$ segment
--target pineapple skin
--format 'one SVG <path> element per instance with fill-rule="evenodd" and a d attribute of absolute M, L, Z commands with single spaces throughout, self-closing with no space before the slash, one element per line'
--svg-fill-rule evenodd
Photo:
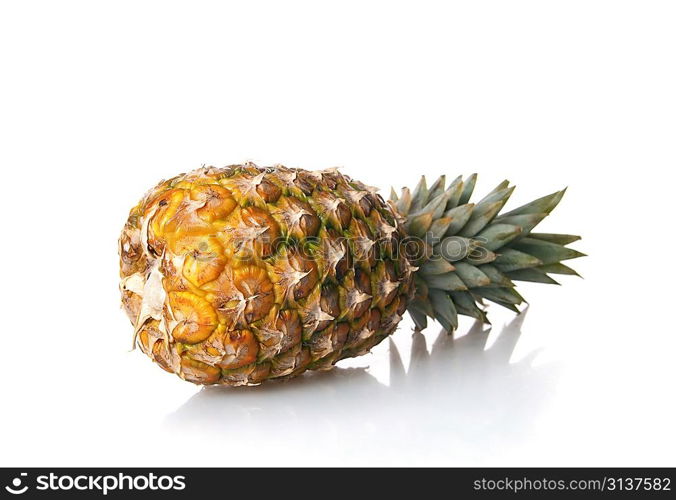
<path fill-rule="evenodd" d="M 295 376 L 307 370 L 327 370 L 341 359 L 364 354 L 395 330 L 413 295 L 413 267 L 401 249 L 407 238 L 398 214 L 373 189 L 333 170 L 314 172 L 280 166 L 262 168 L 250 163 L 222 168 L 206 167 L 164 181 L 149 191 L 130 213 L 119 240 L 121 302 L 134 327 L 134 344 L 162 368 L 196 384 L 255 385 L 270 379 Z"/>

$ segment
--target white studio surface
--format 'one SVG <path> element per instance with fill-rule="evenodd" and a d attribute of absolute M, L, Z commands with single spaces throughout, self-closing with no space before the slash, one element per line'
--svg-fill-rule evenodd
<path fill-rule="evenodd" d="M 26 2 L 4 2 L 0 7 L 0 161 L 3 185 L 2 289 L 1 429 L 0 466 L 446 465 L 515 466 L 676 466 L 674 247 L 673 211 L 676 156 L 676 4 L 656 1 L 482 2 Z M 507 177 L 517 186 L 507 209 L 569 185 L 568 193 L 541 230 L 583 235 L 573 246 L 590 256 L 571 262 L 585 279 L 562 277 L 563 287 L 524 284 L 520 289 L 531 305 L 521 317 L 491 306 L 492 329 L 464 321 L 452 340 L 435 324 L 412 337 L 412 322 L 406 317 L 396 334 L 362 358 L 341 362 L 338 370 L 248 389 L 198 388 L 160 370 L 140 352 L 129 352 L 133 331 L 119 305 L 117 237 L 130 207 L 157 181 L 204 164 L 223 165 L 247 160 L 316 169 L 340 166 L 343 172 L 381 190 L 415 184 L 419 177 L 479 173 L 479 197 Z"/>

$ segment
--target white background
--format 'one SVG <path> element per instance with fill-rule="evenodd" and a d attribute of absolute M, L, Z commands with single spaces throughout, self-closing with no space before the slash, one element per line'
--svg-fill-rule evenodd
<path fill-rule="evenodd" d="M 673 202 L 676 153 L 676 12 L 673 2 L 576 1 L 546 2 L 373 2 L 333 2 L 3 2 L 0 11 L 0 148 L 2 229 L 0 466 L 296 465 L 676 465 L 674 381 L 676 348 Z M 586 279 L 562 277 L 563 286 L 524 285 L 530 311 L 519 319 L 492 306 L 493 329 L 487 332 L 465 320 L 452 341 L 435 325 L 414 339 L 407 318 L 393 338 L 336 371 L 254 388 L 202 390 L 166 373 L 130 347 L 133 330 L 119 307 L 117 237 L 130 207 L 157 181 L 204 164 L 223 165 L 246 160 L 316 169 L 341 165 L 345 173 L 380 188 L 415 184 L 418 176 L 479 172 L 479 196 L 506 177 L 518 186 L 509 207 L 569 185 L 569 191 L 543 230 L 583 234 L 576 247 L 590 255 L 572 263 Z"/>

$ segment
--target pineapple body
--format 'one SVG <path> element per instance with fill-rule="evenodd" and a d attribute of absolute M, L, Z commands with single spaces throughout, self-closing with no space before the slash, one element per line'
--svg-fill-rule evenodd
<path fill-rule="evenodd" d="M 135 329 L 134 343 L 159 366 L 197 384 L 252 385 L 270 379 L 297 375 L 308 369 L 330 369 L 339 359 L 364 354 L 394 331 L 413 295 L 412 264 L 399 250 L 405 235 L 399 216 L 374 190 L 334 170 L 316 172 L 280 167 L 262 168 L 248 164 L 219 168 L 202 168 L 158 184 L 131 210 L 119 241 L 122 304 Z"/>

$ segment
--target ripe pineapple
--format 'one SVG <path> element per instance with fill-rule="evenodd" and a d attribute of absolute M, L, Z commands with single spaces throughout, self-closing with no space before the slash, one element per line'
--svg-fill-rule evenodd
<path fill-rule="evenodd" d="M 314 172 L 278 166 L 265 169 L 249 164 L 221 168 L 202 168 L 159 183 L 131 211 L 119 241 L 122 304 L 134 327 L 134 344 L 164 369 L 196 384 L 255 385 L 271 378 L 290 377 L 309 369 L 329 369 L 340 359 L 364 354 L 394 331 L 406 310 L 420 330 L 426 328 L 427 316 L 438 320 L 449 332 L 456 328 L 458 313 L 486 321 L 483 298 L 515 311 L 522 300 L 511 280 L 556 283 L 547 273 L 576 274 L 560 261 L 583 255 L 566 247 L 576 236 L 530 232 L 560 201 L 563 191 L 539 199 L 503 215 L 497 215 L 513 190 L 505 181 L 475 205 L 469 202 L 477 176 L 456 179 L 446 189 L 444 176 L 428 188 L 423 178 L 413 193 L 406 188 L 387 203 L 369 187 L 334 170 Z"/>

